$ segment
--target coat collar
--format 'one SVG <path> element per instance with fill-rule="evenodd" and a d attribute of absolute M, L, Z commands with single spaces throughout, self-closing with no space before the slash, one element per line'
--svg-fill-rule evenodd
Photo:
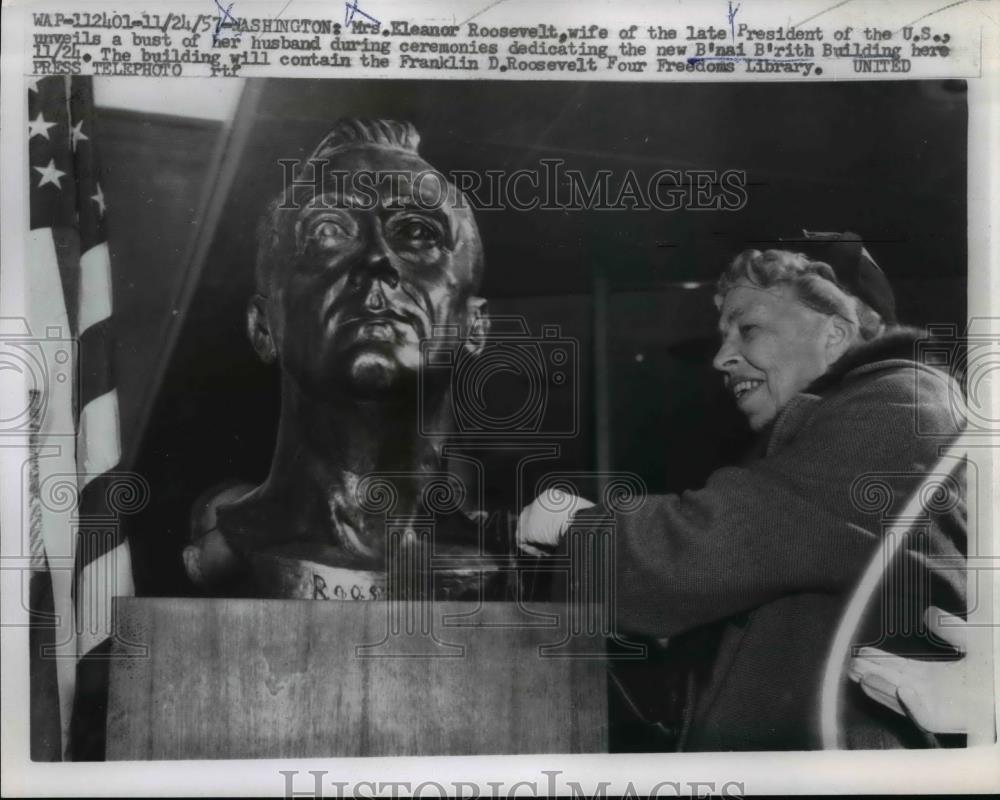
<path fill-rule="evenodd" d="M 916 359 L 916 342 L 923 336 L 919 329 L 899 326 L 891 329 L 878 338 L 855 346 L 830 367 L 831 368 L 788 402 L 768 429 L 762 432 L 760 446 L 765 454 L 772 453 L 797 431 L 823 397 L 834 392 L 853 375 L 861 374 L 893 365 L 908 365 L 916 367 L 920 364 Z"/>
<path fill-rule="evenodd" d="M 837 386 L 849 375 L 857 370 L 887 361 L 904 361 L 916 363 L 916 343 L 922 336 L 921 331 L 915 328 L 899 326 L 891 329 L 878 338 L 853 347 L 831 366 L 829 370 L 810 384 L 803 393 L 822 396 L 828 393 Z"/>

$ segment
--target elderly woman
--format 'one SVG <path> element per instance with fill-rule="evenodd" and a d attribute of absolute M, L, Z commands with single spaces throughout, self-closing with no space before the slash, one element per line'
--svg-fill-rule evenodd
<path fill-rule="evenodd" d="M 737 256 L 718 284 L 720 348 L 712 363 L 759 438 L 756 456 L 742 465 L 718 469 L 700 490 L 648 498 L 638 512 L 614 514 L 583 500 L 555 505 L 543 495 L 523 510 L 517 534 L 524 549 L 556 545 L 571 521 L 614 520 L 616 541 L 615 604 L 618 630 L 653 637 L 671 637 L 716 622 L 722 631 L 717 651 L 693 702 L 687 705 L 683 750 L 805 749 L 819 747 L 817 719 L 824 662 L 845 601 L 875 552 L 892 507 L 875 505 L 859 491 L 873 474 L 885 475 L 898 509 L 937 461 L 939 446 L 958 434 L 951 378 L 914 360 L 915 331 L 898 327 L 889 283 L 854 234 L 830 237 L 828 263 L 786 250 L 748 250 Z M 965 591 L 960 572 L 936 567 L 937 557 L 958 557 L 964 550 L 964 505 L 958 502 L 931 516 L 919 545 L 901 556 L 930 569 L 937 604 L 961 609 Z M 904 720 L 867 699 L 852 685 L 845 716 L 851 746 L 881 747 L 913 744 Z M 871 641 L 881 642 L 888 623 L 876 623 Z M 918 407 L 924 429 L 915 433 Z M 915 600 L 926 607 L 930 597 Z"/>

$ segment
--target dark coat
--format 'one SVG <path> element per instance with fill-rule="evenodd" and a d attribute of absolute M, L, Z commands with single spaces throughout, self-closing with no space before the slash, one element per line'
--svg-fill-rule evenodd
<path fill-rule="evenodd" d="M 820 746 L 818 720 L 820 687 L 827 654 L 843 608 L 877 548 L 890 515 L 899 510 L 939 458 L 939 448 L 957 437 L 961 414 L 956 385 L 946 374 L 913 361 L 915 332 L 900 329 L 850 352 L 832 370 L 785 406 L 763 438 L 760 458 L 714 472 L 703 489 L 649 498 L 637 512 L 614 514 L 617 559 L 615 596 L 618 631 L 653 637 L 671 637 L 715 623 L 721 630 L 718 646 L 687 714 L 685 750 L 745 750 L 812 749 Z M 931 603 L 964 613 L 964 573 L 951 560 L 965 553 L 964 477 L 954 501 L 930 517 L 924 537 L 911 537 L 902 556 L 931 575 L 932 594 L 910 585 L 899 608 L 920 611 Z M 914 727 L 848 686 L 845 722 L 852 746 L 878 747 L 913 744 Z M 865 642 L 887 646 L 874 631 Z"/>

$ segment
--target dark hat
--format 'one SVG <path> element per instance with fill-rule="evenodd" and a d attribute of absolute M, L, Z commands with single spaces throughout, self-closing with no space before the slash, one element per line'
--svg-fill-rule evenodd
<path fill-rule="evenodd" d="M 782 241 L 790 244 L 787 249 L 802 253 L 810 259 L 828 264 L 834 271 L 841 288 L 861 300 L 879 314 L 886 325 L 898 325 L 894 293 L 885 275 L 865 247 L 860 236 L 851 232 L 814 232 L 803 230 L 802 237 L 782 237 Z"/>

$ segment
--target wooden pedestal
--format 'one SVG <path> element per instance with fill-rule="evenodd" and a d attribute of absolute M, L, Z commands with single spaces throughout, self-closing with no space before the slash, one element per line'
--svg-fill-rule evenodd
<path fill-rule="evenodd" d="M 569 627 L 561 606 L 533 604 L 534 617 L 512 603 L 437 602 L 419 607 L 390 602 L 125 598 L 117 600 L 118 630 L 110 672 L 107 759 L 180 759 L 603 752 L 607 750 L 607 693 L 602 639 L 566 638 Z"/>

